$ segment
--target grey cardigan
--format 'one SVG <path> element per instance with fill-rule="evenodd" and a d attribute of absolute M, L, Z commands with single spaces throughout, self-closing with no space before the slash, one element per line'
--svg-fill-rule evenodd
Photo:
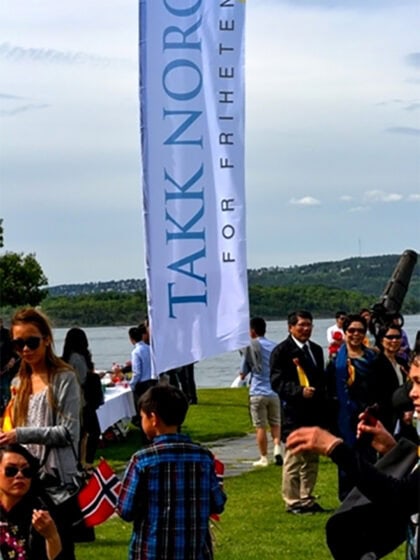
<path fill-rule="evenodd" d="M 58 409 L 54 410 L 49 406 L 45 412 L 46 426 L 34 426 L 16 427 L 17 442 L 20 444 L 35 443 L 51 447 L 49 455 L 53 455 L 53 461 L 57 468 L 60 479 L 65 483 L 70 483 L 77 472 L 77 462 L 68 439 L 69 434 L 73 443 L 76 453 L 78 453 L 80 430 L 81 391 L 79 382 L 76 375 L 73 371 L 67 370 L 56 374 L 53 379 L 53 392 Z M 18 388 L 20 381 L 17 376 L 12 382 Z"/>

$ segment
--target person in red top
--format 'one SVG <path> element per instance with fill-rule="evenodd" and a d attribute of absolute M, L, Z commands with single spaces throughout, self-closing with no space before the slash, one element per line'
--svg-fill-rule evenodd
<path fill-rule="evenodd" d="M 334 357 L 337 353 L 344 342 L 344 335 L 338 330 L 333 333 L 332 337 L 332 341 L 328 348 L 328 353 L 330 358 Z"/>

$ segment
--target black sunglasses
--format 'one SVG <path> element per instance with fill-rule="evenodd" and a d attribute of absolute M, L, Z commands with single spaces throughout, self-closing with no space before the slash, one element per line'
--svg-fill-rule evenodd
<path fill-rule="evenodd" d="M 25 478 L 29 479 L 33 477 L 33 470 L 29 467 L 20 468 L 13 466 L 6 466 L 4 470 L 4 473 L 7 478 L 13 478 L 20 472 L 24 478 Z"/>
<path fill-rule="evenodd" d="M 384 339 L 385 338 L 389 340 L 398 340 L 402 338 L 402 335 L 398 334 L 399 335 L 384 335 Z"/>
<path fill-rule="evenodd" d="M 23 350 L 25 346 L 31 350 L 33 350 L 37 349 L 40 345 L 42 338 L 42 337 L 31 336 L 27 338 L 26 339 L 20 338 L 13 339 L 12 342 L 15 350 L 18 351 L 23 351 Z"/>
<path fill-rule="evenodd" d="M 348 333 L 353 334 L 357 333 L 361 334 L 365 334 L 366 330 L 362 328 L 350 327 L 347 330 Z"/>

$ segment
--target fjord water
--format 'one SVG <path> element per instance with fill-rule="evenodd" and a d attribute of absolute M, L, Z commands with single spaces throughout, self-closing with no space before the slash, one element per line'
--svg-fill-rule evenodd
<path fill-rule="evenodd" d="M 97 327 L 85 328 L 96 369 L 101 370 L 110 370 L 114 362 L 121 364 L 130 359 L 132 346 L 128 338 L 128 327 L 121 326 L 117 327 Z M 236 376 L 240 365 L 239 352 L 229 352 L 202 361 L 195 366 L 195 376 L 198 387 L 228 387 Z M 326 352 L 327 347 L 326 336 L 326 329 L 336 321 L 329 319 L 315 319 L 312 340 L 322 346 Z M 287 336 L 287 326 L 286 321 L 267 321 L 267 337 L 275 341 L 279 342 Z M 405 316 L 405 323 L 404 328 L 409 336 L 410 346 L 414 344 L 416 334 L 420 329 L 420 315 Z M 57 354 L 62 354 L 63 343 L 67 328 L 54 329 L 54 334 Z"/>

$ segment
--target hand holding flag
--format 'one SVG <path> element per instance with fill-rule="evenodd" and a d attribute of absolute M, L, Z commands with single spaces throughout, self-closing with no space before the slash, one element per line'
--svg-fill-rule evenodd
<path fill-rule="evenodd" d="M 114 513 L 121 487 L 121 483 L 113 470 L 103 457 L 98 466 L 94 469 L 91 477 L 78 494 L 78 501 L 86 527 L 92 527 L 100 524 L 104 522 Z"/>

